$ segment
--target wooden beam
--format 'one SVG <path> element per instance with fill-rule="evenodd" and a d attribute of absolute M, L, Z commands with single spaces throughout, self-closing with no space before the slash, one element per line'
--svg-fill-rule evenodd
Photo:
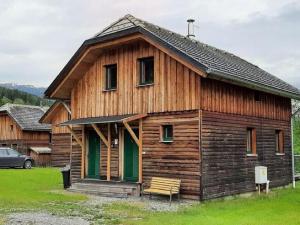
<path fill-rule="evenodd" d="M 60 101 L 60 102 L 65 108 L 69 114 L 70 116 L 71 114 L 71 110 L 68 106 L 65 101 Z"/>
<path fill-rule="evenodd" d="M 139 147 L 140 144 L 139 139 L 138 138 L 135 134 L 130 126 L 127 122 L 123 121 L 123 123 L 126 128 L 131 136 Z"/>
<path fill-rule="evenodd" d="M 82 147 L 80 148 L 83 148 L 83 144 L 79 137 L 77 135 L 72 129 L 70 126 L 70 125 L 65 126 L 67 127 L 67 128 L 75 139 L 77 143 Z"/>
<path fill-rule="evenodd" d="M 111 177 L 111 127 L 109 122 L 108 124 L 108 139 L 107 154 L 107 181 L 110 181 Z"/>
<path fill-rule="evenodd" d="M 81 179 L 84 179 L 85 175 L 85 125 L 82 125 L 82 145 L 81 160 Z"/>
<path fill-rule="evenodd" d="M 142 123 L 142 119 L 139 119 L 139 146 L 138 144 L 139 148 L 139 178 L 138 178 L 140 185 L 142 182 L 142 155 L 143 148 L 142 145 L 143 147 L 142 142 L 143 138 Z"/>
<path fill-rule="evenodd" d="M 96 124 L 91 124 L 91 125 L 99 136 L 104 143 L 107 147 L 109 146 L 108 141 L 103 134 Z"/>
<path fill-rule="evenodd" d="M 129 122 L 143 118 L 147 116 L 147 114 L 137 114 L 139 115 L 135 115 L 125 119 L 124 118 L 123 123 L 124 121 L 128 123 Z"/>

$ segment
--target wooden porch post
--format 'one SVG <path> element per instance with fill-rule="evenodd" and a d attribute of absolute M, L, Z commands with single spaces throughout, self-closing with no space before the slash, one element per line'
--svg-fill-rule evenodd
<path fill-rule="evenodd" d="M 139 150 L 139 183 L 142 183 L 142 157 L 143 141 L 142 143 L 143 138 L 142 123 L 142 119 L 139 119 L 139 146 L 138 144 Z"/>
<path fill-rule="evenodd" d="M 108 138 L 107 142 L 108 140 L 107 151 L 107 181 L 110 181 L 111 177 L 111 127 L 109 122 L 108 124 Z"/>
<path fill-rule="evenodd" d="M 81 159 L 81 179 L 84 179 L 85 175 L 85 125 L 82 125 L 82 136 L 81 141 L 82 139 L 82 144 L 81 148 L 82 146 Z"/>

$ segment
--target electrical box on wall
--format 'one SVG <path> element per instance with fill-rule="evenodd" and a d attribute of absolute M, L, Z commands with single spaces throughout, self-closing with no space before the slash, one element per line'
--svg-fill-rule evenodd
<path fill-rule="evenodd" d="M 267 178 L 267 167 L 263 166 L 256 166 L 255 169 L 255 183 L 258 184 L 263 184 L 267 183 L 268 179 Z"/>

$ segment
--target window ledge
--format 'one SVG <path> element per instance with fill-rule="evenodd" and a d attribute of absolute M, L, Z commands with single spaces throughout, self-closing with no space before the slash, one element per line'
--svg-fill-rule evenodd
<path fill-rule="evenodd" d="M 276 156 L 284 156 L 286 154 L 284 153 L 276 153 Z"/>
<path fill-rule="evenodd" d="M 117 89 L 118 88 L 114 88 L 112 89 L 104 89 L 103 92 L 105 92 L 116 91 Z"/>
<path fill-rule="evenodd" d="M 150 83 L 148 84 L 139 84 L 135 87 L 142 87 L 153 86 L 154 84 L 155 83 Z"/>
<path fill-rule="evenodd" d="M 174 141 L 172 140 L 168 141 L 159 141 L 162 143 L 172 143 Z"/>
<path fill-rule="evenodd" d="M 259 155 L 255 154 L 247 154 L 247 157 L 257 157 Z"/>

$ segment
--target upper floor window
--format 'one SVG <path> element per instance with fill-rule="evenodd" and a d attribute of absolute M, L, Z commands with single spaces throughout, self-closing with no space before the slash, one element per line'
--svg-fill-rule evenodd
<path fill-rule="evenodd" d="M 113 64 L 111 65 L 106 65 L 105 68 L 105 90 L 113 90 L 117 89 L 117 64 Z"/>
<path fill-rule="evenodd" d="M 154 82 L 154 57 L 146 57 L 148 58 L 144 58 L 138 59 L 139 67 L 138 66 L 139 72 L 139 84 L 142 85 L 153 84 Z"/>
<path fill-rule="evenodd" d="M 10 130 L 12 133 L 14 129 L 14 125 L 10 125 Z"/>
<path fill-rule="evenodd" d="M 275 149 L 276 153 L 284 153 L 284 138 L 283 131 L 281 130 L 275 130 L 275 142 L 276 144 Z"/>
<path fill-rule="evenodd" d="M 247 146 L 246 153 L 249 155 L 256 155 L 256 129 L 254 128 L 247 128 Z"/>

